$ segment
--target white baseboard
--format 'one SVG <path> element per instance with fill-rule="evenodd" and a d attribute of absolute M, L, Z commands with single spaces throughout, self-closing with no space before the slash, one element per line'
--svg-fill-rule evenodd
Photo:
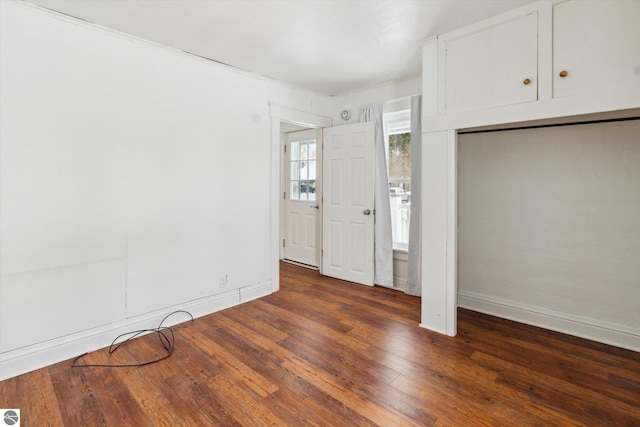
<path fill-rule="evenodd" d="M 0 354 L 0 381 L 90 352 L 110 345 L 115 337 L 123 333 L 141 329 L 156 328 L 166 315 L 177 310 L 185 310 L 192 314 L 195 319 L 271 293 L 271 281 L 263 284 L 248 286 L 243 288 L 230 290 L 226 292 L 156 311 L 92 329 L 6 352 Z M 179 313 L 165 320 L 162 326 L 170 326 L 190 320 L 189 316 Z"/>
<path fill-rule="evenodd" d="M 465 308 L 487 314 L 568 334 L 595 341 L 635 351 L 640 351 L 640 330 L 621 325 L 605 322 L 590 318 L 555 311 L 513 302 L 471 292 L 460 291 L 458 295 L 458 307 Z"/>
<path fill-rule="evenodd" d="M 242 303 L 262 297 L 268 295 L 272 293 L 272 289 L 271 282 L 268 282 L 244 287 L 240 289 L 240 302 Z"/>

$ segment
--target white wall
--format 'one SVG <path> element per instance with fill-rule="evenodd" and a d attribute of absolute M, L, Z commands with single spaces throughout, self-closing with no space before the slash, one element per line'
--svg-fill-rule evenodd
<path fill-rule="evenodd" d="M 460 135 L 458 149 L 458 277 L 459 305 L 637 350 L 640 342 L 640 316 L 638 310 L 640 293 L 640 120 L 622 122 Z"/>
<path fill-rule="evenodd" d="M 200 314 L 241 301 L 241 290 L 258 286 L 270 293 L 271 225 L 271 123 L 269 103 L 325 116 L 331 115 L 332 98 L 290 87 L 194 57 L 100 29 L 32 7 L 10 2 L 1 2 L 1 36 L 0 233 L 1 280 L 0 289 L 0 379 L 109 343 L 114 334 L 99 335 L 140 321 L 151 322 L 171 310 L 203 302 Z M 46 349 L 68 345 L 54 356 Z M 220 287 L 220 276 L 228 277 L 227 287 Z"/>
<path fill-rule="evenodd" d="M 337 95 L 334 97 L 333 118 L 333 124 L 336 126 L 347 124 L 358 123 L 360 119 L 359 114 L 360 108 L 373 103 L 386 103 L 384 111 L 389 112 L 410 108 L 410 97 L 416 95 L 421 94 L 422 80 L 421 76 L 416 76 L 411 78 L 384 83 L 360 90 Z M 344 110 L 348 110 L 351 114 L 350 119 L 346 121 L 341 118 L 340 113 Z"/>

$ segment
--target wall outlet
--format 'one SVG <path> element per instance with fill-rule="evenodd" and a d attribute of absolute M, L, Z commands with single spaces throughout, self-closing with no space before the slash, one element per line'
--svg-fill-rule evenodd
<path fill-rule="evenodd" d="M 219 288 L 221 288 L 222 289 L 227 287 L 228 282 L 227 275 L 223 275 L 225 276 L 220 276 L 219 281 Z"/>

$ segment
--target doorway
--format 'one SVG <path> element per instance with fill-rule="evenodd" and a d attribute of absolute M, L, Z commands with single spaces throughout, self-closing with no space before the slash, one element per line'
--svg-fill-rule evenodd
<path fill-rule="evenodd" d="M 322 274 L 366 285 L 373 285 L 374 273 L 373 260 L 374 250 L 373 243 L 374 219 L 373 188 L 374 128 L 373 123 L 363 123 L 331 127 L 300 130 L 298 125 L 280 123 L 281 130 L 289 130 L 281 134 L 281 169 L 280 224 L 281 235 L 280 246 L 280 259 L 307 267 L 320 270 Z M 328 138 L 328 149 L 325 153 L 327 145 L 322 142 Z"/>
<path fill-rule="evenodd" d="M 271 103 L 270 107 L 271 123 L 271 151 L 270 155 L 271 169 L 270 223 L 271 227 L 270 240 L 270 272 L 272 287 L 272 292 L 277 292 L 280 288 L 280 261 L 284 259 L 284 249 L 282 244 L 285 232 L 284 215 L 285 204 L 284 199 L 284 165 L 285 161 L 284 150 L 285 137 L 286 133 L 300 130 L 330 127 L 332 123 L 332 118 L 281 106 Z"/>

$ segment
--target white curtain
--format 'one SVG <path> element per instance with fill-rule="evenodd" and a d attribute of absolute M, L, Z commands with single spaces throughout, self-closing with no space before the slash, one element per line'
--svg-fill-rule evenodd
<path fill-rule="evenodd" d="M 374 203 L 375 215 L 374 240 L 374 268 L 375 272 L 374 279 L 375 284 L 387 287 L 393 287 L 393 250 L 391 216 L 386 154 L 383 125 L 383 104 L 373 104 L 360 109 L 360 122 L 374 122 L 375 132 L 375 178 L 374 193 L 375 199 Z"/>
<path fill-rule="evenodd" d="M 408 256 L 408 267 L 406 289 L 406 293 L 412 295 L 421 296 L 421 290 L 422 286 L 421 281 L 421 242 L 422 238 L 421 223 L 421 155 L 422 150 L 421 133 L 421 110 L 422 96 L 418 95 L 411 98 L 411 137 L 410 141 L 411 151 L 411 203 L 409 233 Z"/>

